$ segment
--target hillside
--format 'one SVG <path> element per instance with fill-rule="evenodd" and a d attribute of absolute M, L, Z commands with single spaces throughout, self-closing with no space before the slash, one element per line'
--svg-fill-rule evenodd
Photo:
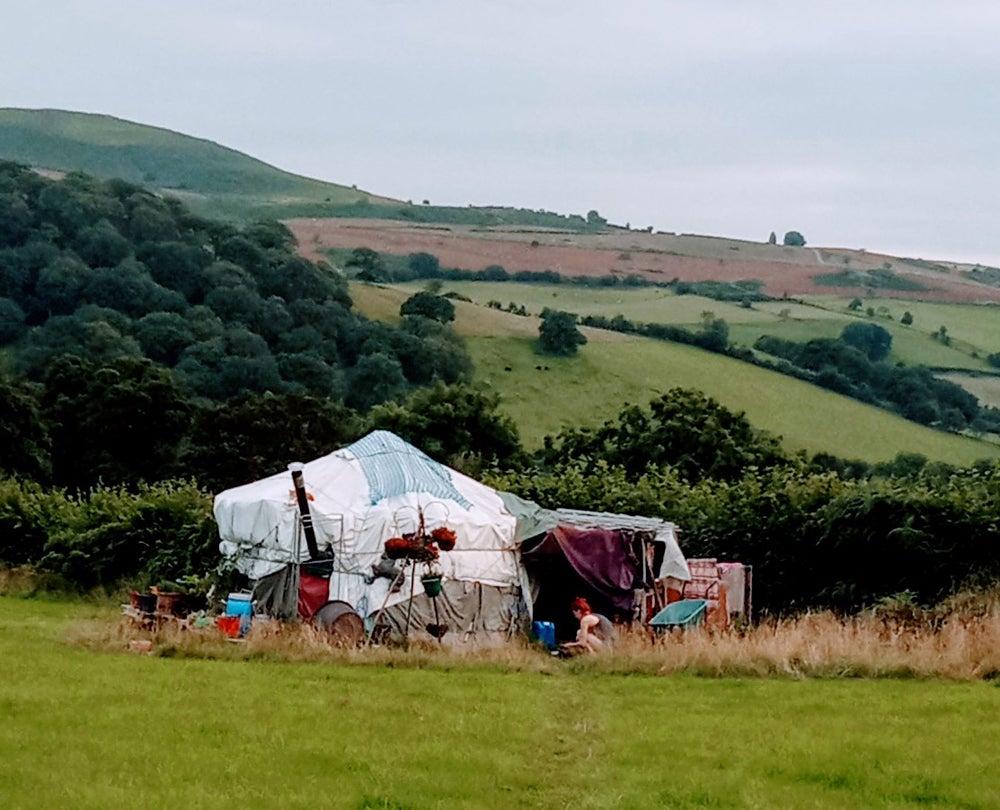
<path fill-rule="evenodd" d="M 295 218 L 286 222 L 299 241 L 301 253 L 311 259 L 324 257 L 329 250 L 367 247 L 382 253 L 403 256 L 423 252 L 436 256 L 442 266 L 475 271 L 498 265 L 509 272 L 552 270 L 565 277 L 616 278 L 622 281 L 631 277 L 654 283 L 685 281 L 756 282 L 762 292 L 773 299 L 808 295 L 855 296 L 892 299 L 976 303 L 1000 303 L 1000 276 L 983 267 L 951 263 L 936 263 L 844 249 L 787 246 L 690 234 L 654 233 L 609 227 L 598 233 L 583 233 L 560 229 L 498 226 L 488 227 L 448 223 L 436 225 L 369 219 Z"/>
<path fill-rule="evenodd" d="M 537 335 L 538 318 L 523 317 L 456 300 L 456 331 L 464 337 L 476 367 L 476 378 L 489 383 L 504 395 L 503 410 L 514 418 L 528 447 L 540 447 L 543 437 L 570 426 L 595 425 L 616 415 L 624 403 L 643 404 L 672 387 L 698 388 L 730 408 L 745 412 L 755 426 L 781 436 L 786 449 L 821 452 L 873 462 L 890 460 L 901 452 L 921 453 L 931 459 L 963 465 L 985 458 L 1000 458 L 999 446 L 926 428 L 875 408 L 777 373 L 691 347 L 598 330 L 584 329 L 589 341 L 577 358 L 542 358 L 532 353 L 531 344 Z M 390 321 L 398 320 L 399 307 L 413 289 L 352 283 L 349 291 L 357 309 L 372 318 Z"/>
<path fill-rule="evenodd" d="M 182 198 L 197 213 L 243 217 L 276 204 L 331 203 L 345 206 L 370 199 L 365 192 L 288 173 L 247 155 L 212 142 L 164 129 L 130 122 L 109 116 L 52 110 L 31 110 L 4 108 L 0 110 L 0 159 L 17 161 L 41 169 L 61 172 L 80 171 L 102 178 L 118 178 Z"/>

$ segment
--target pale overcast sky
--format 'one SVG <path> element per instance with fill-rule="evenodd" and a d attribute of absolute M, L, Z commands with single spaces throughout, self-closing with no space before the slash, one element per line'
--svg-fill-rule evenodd
<path fill-rule="evenodd" d="M 64 109 L 108 114 L 216 141 L 290 171 L 399 198 L 443 204 L 502 204 L 583 214 L 594 207 L 614 223 L 672 231 L 765 240 L 771 231 L 801 230 L 811 245 L 851 247 L 924 258 L 1000 263 L 1000 7 L 998 0 L 843 0 L 839 2 L 672 0 L 546 2 L 542 0 L 317 0 L 289 2 L 250 0 L 15 1 L 5 5 L 0 50 L 0 106 Z"/>

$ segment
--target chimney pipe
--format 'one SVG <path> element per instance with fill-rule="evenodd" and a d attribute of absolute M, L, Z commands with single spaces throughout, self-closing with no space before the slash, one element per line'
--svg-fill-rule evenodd
<path fill-rule="evenodd" d="M 296 462 L 288 465 L 292 478 L 294 486 L 304 534 L 311 561 L 319 558 L 319 551 L 303 477 L 303 464 Z"/>

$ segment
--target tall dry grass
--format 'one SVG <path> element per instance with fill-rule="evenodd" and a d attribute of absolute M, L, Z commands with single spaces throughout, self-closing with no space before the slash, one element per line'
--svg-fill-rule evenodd
<path fill-rule="evenodd" d="M 403 667 L 487 667 L 513 671 L 666 675 L 682 673 L 713 677 L 852 678 L 912 678 L 974 681 L 1000 677 L 1000 605 L 993 595 L 989 598 L 927 610 L 905 606 L 846 618 L 827 613 L 807 614 L 796 618 L 769 621 L 747 628 L 720 631 L 704 628 L 657 635 L 645 629 L 624 632 L 612 652 L 561 660 L 525 640 L 515 639 L 499 645 L 440 644 L 429 638 L 394 644 L 345 649 L 336 646 L 330 636 L 310 626 L 257 621 L 245 639 L 227 641 L 215 627 L 191 629 L 169 624 L 153 632 L 107 616 L 78 621 L 70 630 L 70 641 L 91 649 L 112 652 L 137 647 L 132 641 L 150 640 L 150 654 L 157 656 L 328 663 Z"/>

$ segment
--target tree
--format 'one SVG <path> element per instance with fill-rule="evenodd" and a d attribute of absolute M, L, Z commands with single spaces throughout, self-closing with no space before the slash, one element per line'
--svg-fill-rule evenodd
<path fill-rule="evenodd" d="M 806 245 L 806 240 L 800 232 L 796 231 L 790 231 L 785 233 L 783 240 L 783 246 L 796 246 L 800 247 Z"/>
<path fill-rule="evenodd" d="M 435 256 L 425 252 L 409 254 L 408 261 L 408 267 L 414 278 L 434 278 L 438 275 L 440 268 L 439 259 Z"/>
<path fill-rule="evenodd" d="M 128 240 L 117 231 L 105 218 L 93 225 L 81 229 L 74 241 L 74 248 L 77 254 L 91 267 L 112 267 L 123 261 L 131 251 L 131 246 Z"/>
<path fill-rule="evenodd" d="M 404 316 L 420 316 L 432 319 L 442 323 L 447 323 L 455 320 L 455 308 L 451 301 L 441 296 L 425 291 L 421 291 L 414 294 L 401 305 L 400 314 Z"/>
<path fill-rule="evenodd" d="M 855 297 L 851 301 L 847 307 L 852 311 L 856 311 L 860 310 L 863 305 L 862 299 Z"/>
<path fill-rule="evenodd" d="M 914 320 L 913 316 L 910 311 L 905 311 L 901 317 L 900 323 L 904 325 L 911 325 Z"/>
<path fill-rule="evenodd" d="M 13 342 L 23 334 L 26 328 L 24 311 L 15 301 L 9 298 L 0 297 L 0 345 Z"/>
<path fill-rule="evenodd" d="M 369 418 L 369 429 L 383 429 L 392 431 L 443 463 L 460 466 L 471 472 L 485 464 L 504 464 L 522 452 L 516 426 L 510 417 L 498 413 L 500 398 L 498 394 L 485 388 L 460 385 L 449 386 L 439 382 L 435 386 L 414 391 L 403 404 L 391 403 L 373 408 Z"/>
<path fill-rule="evenodd" d="M 888 357 L 892 342 L 892 335 L 885 329 L 877 324 L 865 323 L 853 323 L 845 327 L 842 332 L 840 338 L 843 342 L 855 347 L 865 353 L 872 362 L 877 362 Z"/>
<path fill-rule="evenodd" d="M 195 341 L 194 333 L 189 322 L 181 314 L 166 312 L 155 312 L 147 315 L 137 321 L 134 326 L 134 334 L 146 356 L 161 364 L 172 367 L 176 364 L 182 352 Z"/>
<path fill-rule="evenodd" d="M 38 393 L 35 388 L 17 379 L 0 372 L 0 475 L 13 476 L 23 476 L 34 479 L 47 479 L 51 472 L 50 450 L 51 444 L 46 425 L 40 411 Z"/>
<path fill-rule="evenodd" d="M 398 360 L 383 353 L 379 352 L 362 356 L 348 374 L 348 393 L 346 401 L 349 406 L 359 410 L 366 411 L 375 405 L 391 400 L 403 392 L 406 387 L 406 380 Z"/>
<path fill-rule="evenodd" d="M 190 418 L 190 403 L 171 372 L 145 359 L 127 358 L 102 367 L 73 358 L 63 358 L 52 365 L 44 381 L 43 412 L 48 423 L 52 440 L 53 477 L 57 483 L 74 488 L 87 488 L 101 481 L 118 484 L 160 480 L 172 473 L 181 442 L 187 431 Z"/>
<path fill-rule="evenodd" d="M 188 445 L 181 458 L 181 468 L 210 491 L 217 491 L 284 470 L 291 461 L 305 461 L 323 455 L 360 437 L 364 433 L 359 416 L 340 403 L 329 399 L 301 394 L 243 396 L 221 404 L 207 405 L 196 413 Z"/>
<path fill-rule="evenodd" d="M 600 215 L 597 210 L 590 210 L 587 214 L 586 219 L 589 226 L 601 228 L 607 224 L 607 220 Z"/>
<path fill-rule="evenodd" d="M 346 267 L 356 269 L 356 277 L 360 280 L 371 282 L 382 282 L 388 280 L 381 256 L 374 250 L 364 247 L 354 248 L 346 263 Z"/>
<path fill-rule="evenodd" d="M 545 308 L 541 314 L 541 321 L 539 329 L 539 348 L 541 353 L 558 356 L 572 356 L 576 354 L 578 346 L 586 344 L 587 338 L 577 329 L 577 316 L 574 314 Z"/>
<path fill-rule="evenodd" d="M 776 243 L 776 233 L 772 231 L 769 236 L 768 240 L 768 244 L 775 245 Z"/>
<path fill-rule="evenodd" d="M 601 461 L 624 469 L 631 481 L 639 477 L 651 467 L 671 466 L 683 477 L 693 481 L 708 477 L 732 479 L 742 476 L 748 466 L 769 467 L 785 462 L 778 440 L 754 429 L 743 413 L 734 413 L 699 391 L 677 388 L 651 402 L 648 408 L 627 405 L 613 421 L 606 422 L 598 429 L 572 429 L 559 434 L 555 442 L 548 441 L 539 459 L 547 466 L 573 460 L 584 460 L 591 464 Z"/>

